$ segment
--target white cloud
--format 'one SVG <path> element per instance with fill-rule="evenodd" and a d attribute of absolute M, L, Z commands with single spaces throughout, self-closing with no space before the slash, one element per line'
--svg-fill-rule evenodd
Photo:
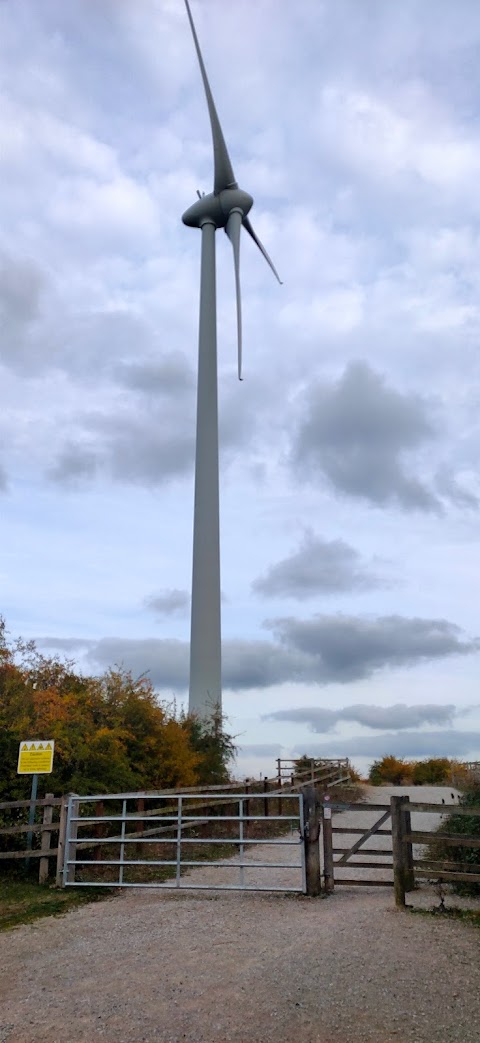
<path fill-rule="evenodd" d="M 237 176 L 256 198 L 252 221 L 285 281 L 280 289 L 250 241 L 241 243 L 246 382 L 236 385 L 234 293 L 230 245 L 218 234 L 219 369 L 220 382 L 223 617 L 229 685 L 244 687 L 242 696 L 227 695 L 235 713 L 243 713 L 242 700 L 304 698 L 323 669 L 335 706 L 353 705 L 345 663 L 341 692 L 329 642 L 340 627 L 317 623 L 311 632 L 330 664 L 296 646 L 306 627 L 283 624 L 283 645 L 262 632 L 263 605 L 251 595 L 254 578 L 274 576 L 275 564 L 296 568 L 301 532 L 322 533 L 326 546 L 356 550 L 351 566 L 377 574 L 380 556 L 396 583 L 348 591 L 348 562 L 343 554 L 342 607 L 353 624 L 341 633 L 343 650 L 370 635 L 373 655 L 357 659 L 372 685 L 403 670 L 415 643 L 415 625 L 399 627 L 404 659 L 391 631 L 370 620 L 455 620 L 466 633 L 477 631 L 477 594 L 472 563 L 477 539 L 478 467 L 479 206 L 480 138 L 478 127 L 480 9 L 465 4 L 461 18 L 448 0 L 364 5 L 355 0 L 252 3 L 247 28 L 243 5 L 192 1 L 199 34 Z M 200 235 L 181 226 L 181 213 L 212 180 L 210 129 L 184 6 L 176 0 L 100 0 L 86 10 L 84 0 L 23 0 L 20 5 L 0 4 L 0 58 L 4 72 L 0 127 L 0 290 L 3 405 L 0 426 L 4 527 L 3 605 L 10 627 L 33 636 L 50 628 L 57 640 L 89 636 L 105 655 L 121 651 L 123 639 L 146 640 L 145 591 L 185 592 L 190 584 L 192 487 Z M 413 702 L 435 705 L 437 689 L 455 688 L 455 704 L 471 692 L 473 668 L 467 655 L 437 659 L 426 676 L 418 646 L 409 686 L 421 675 Z M 186 620 L 172 614 L 162 616 L 162 637 L 172 642 L 170 679 L 186 676 Z M 251 746 L 276 745 L 259 727 L 258 716 L 249 720 Z M 434 648 L 459 649 L 458 631 L 443 631 Z M 310 577 L 312 618 L 322 613 L 322 591 Z M 404 701 L 398 677 L 383 693 L 385 700 Z M 303 433 L 303 449 L 292 470 L 290 447 Z M 134 662 L 143 669 L 152 649 L 139 644 Z M 432 649 L 433 632 L 418 628 L 417 640 Z M 351 377 L 354 359 L 370 378 L 363 381 Z M 277 587 L 270 614 L 283 615 Z M 120 645 L 99 645 L 112 633 Z M 300 482 L 300 456 L 309 480 Z"/>

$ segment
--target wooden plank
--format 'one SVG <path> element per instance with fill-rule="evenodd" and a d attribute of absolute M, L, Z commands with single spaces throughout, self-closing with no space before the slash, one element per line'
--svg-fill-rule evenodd
<path fill-rule="evenodd" d="M 5 810 L 23 808 L 29 808 L 32 802 L 28 799 L 23 801 L 18 801 L 0 802 L 0 810 Z M 58 805 L 62 803 L 62 797 L 54 798 L 51 801 L 46 799 L 39 799 L 34 801 L 35 807 L 44 807 L 51 804 Z"/>
<path fill-rule="evenodd" d="M 415 885 L 413 861 L 413 845 L 407 841 L 404 841 L 404 846 L 406 870 L 406 890 L 411 891 L 414 889 Z M 403 835 L 410 833 L 412 828 L 411 823 L 411 814 L 408 808 L 409 803 L 408 801 L 403 813 Z"/>
<path fill-rule="evenodd" d="M 437 872 L 429 869 L 415 869 L 415 875 L 418 876 L 427 877 L 433 880 L 439 879 L 453 881 L 471 882 L 480 883 L 480 874 L 472 873 L 441 871 Z"/>
<path fill-rule="evenodd" d="M 39 871 L 39 884 L 43 884 L 48 879 L 49 863 L 49 852 L 51 841 L 51 832 L 49 828 L 52 824 L 53 810 L 53 804 L 45 806 L 44 811 L 41 835 L 41 852 L 44 857 L 40 858 Z M 53 793 L 46 793 L 46 799 L 53 799 Z"/>
<path fill-rule="evenodd" d="M 65 847 L 66 824 L 67 816 L 67 804 L 68 798 L 65 794 L 62 799 L 62 803 L 60 809 L 59 834 L 58 839 L 57 857 L 56 866 L 55 885 L 61 888 L 63 881 L 63 870 Z"/>
<path fill-rule="evenodd" d="M 49 831 L 51 832 L 58 831 L 59 827 L 59 822 L 48 825 L 45 825 L 41 823 L 37 824 L 16 826 L 12 827 L 4 827 L 0 828 L 0 835 L 10 835 L 21 834 L 29 832 L 36 833 L 44 831 Z"/>
<path fill-rule="evenodd" d="M 408 842 L 429 844 L 433 842 L 443 841 L 451 842 L 453 846 L 480 848 L 480 838 L 471 836 L 448 834 L 426 833 L 413 831 L 404 837 L 404 840 Z"/>
<path fill-rule="evenodd" d="M 349 869 L 364 868 L 368 868 L 374 871 L 385 868 L 393 870 L 393 862 L 372 863 L 365 861 L 359 861 L 351 862 L 347 865 L 339 861 L 334 861 L 333 864 L 335 868 L 339 867 Z M 337 882 L 338 877 L 335 877 L 335 882 Z"/>
<path fill-rule="evenodd" d="M 383 811 L 390 810 L 390 805 L 385 803 L 380 804 L 372 803 L 350 803 L 331 800 L 329 804 L 333 811 L 359 811 L 364 812 Z"/>
<path fill-rule="evenodd" d="M 404 808 L 409 798 L 405 795 L 393 795 L 391 799 L 392 843 L 395 902 L 398 907 L 405 907 L 405 895 L 407 887 L 407 868 L 406 845 L 402 842 L 405 830 Z"/>
<path fill-rule="evenodd" d="M 383 887 L 393 887 L 394 884 L 393 880 L 387 881 L 378 880 L 352 879 L 344 879 L 336 878 L 335 882 L 335 886 L 341 885 L 356 886 Z"/>
<path fill-rule="evenodd" d="M 420 868 L 424 867 L 425 868 L 438 866 L 441 870 L 452 871 L 462 871 L 467 865 L 469 870 L 475 873 L 480 873 L 480 864 L 468 863 L 461 863 L 453 860 L 435 859 L 424 858 L 422 859 L 414 860 L 414 865 Z"/>
<path fill-rule="evenodd" d="M 0 860 L 18 859 L 33 858 L 43 858 L 42 851 L 26 851 L 20 851 L 0 852 Z M 53 857 L 58 854 L 58 849 L 50 849 L 49 855 Z"/>
<path fill-rule="evenodd" d="M 440 804 L 420 803 L 410 801 L 410 805 L 409 809 L 412 814 L 417 811 L 424 812 L 430 812 L 440 814 L 443 816 L 447 815 L 474 816 L 480 816 L 480 807 L 476 806 L 470 808 L 453 804 L 449 805 Z"/>
<path fill-rule="evenodd" d="M 327 894 L 333 893 L 335 882 L 334 873 L 333 844 L 331 811 L 328 807 L 324 806 L 322 810 L 323 838 L 324 870 L 324 887 Z"/>
<path fill-rule="evenodd" d="M 309 784 L 304 787 L 302 796 L 304 821 L 305 825 L 304 830 L 305 863 L 306 879 L 306 893 L 311 897 L 317 897 L 321 891 L 320 853 L 319 848 L 320 818 L 314 785 Z"/>
<path fill-rule="evenodd" d="M 334 824 L 332 828 L 333 833 L 346 834 L 358 834 L 363 835 L 365 831 L 365 827 L 341 827 Z M 379 829 L 376 831 L 376 835 L 381 836 L 391 836 L 391 829 Z"/>
<path fill-rule="evenodd" d="M 78 823 L 74 821 L 70 823 L 70 836 L 66 838 L 65 842 L 66 846 L 67 874 L 67 879 L 64 883 L 75 883 L 75 864 L 73 864 L 76 858 L 76 847 L 78 831 Z M 76 818 L 79 813 L 79 799 L 75 799 L 71 801 L 71 808 L 72 818 Z"/>
<path fill-rule="evenodd" d="M 410 801 L 408 810 L 412 813 L 418 812 L 429 812 L 436 813 L 443 816 L 447 815 L 474 816 L 480 815 L 480 806 L 469 808 L 457 805 L 431 804 Z M 333 810 L 364 811 L 383 811 L 388 805 L 384 804 L 364 803 L 351 803 L 331 801 L 330 804 Z"/>
<path fill-rule="evenodd" d="M 370 848 L 362 848 L 358 853 L 361 855 L 365 854 L 369 854 L 375 856 L 382 857 L 391 856 L 392 854 L 391 849 L 382 850 Z M 346 848 L 336 847 L 332 849 L 334 854 L 339 854 L 345 853 Z"/>
<path fill-rule="evenodd" d="M 355 854 L 364 843 L 366 841 L 371 838 L 391 815 L 391 810 L 389 807 L 376 823 L 361 836 L 344 855 L 340 861 L 336 864 L 342 865 L 347 862 L 351 855 Z"/>

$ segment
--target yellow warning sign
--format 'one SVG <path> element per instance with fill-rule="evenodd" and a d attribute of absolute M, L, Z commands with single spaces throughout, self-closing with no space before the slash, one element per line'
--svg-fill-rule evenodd
<path fill-rule="evenodd" d="M 51 773 L 53 769 L 54 740 L 32 741 L 26 740 L 20 743 L 17 771 L 20 774 L 40 774 Z"/>

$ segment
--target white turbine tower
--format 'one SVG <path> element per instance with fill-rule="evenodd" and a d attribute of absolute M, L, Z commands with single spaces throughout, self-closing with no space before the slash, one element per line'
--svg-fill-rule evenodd
<path fill-rule="evenodd" d="M 184 0 L 200 67 L 212 130 L 214 161 L 214 191 L 207 195 L 198 193 L 199 199 L 183 215 L 182 221 L 188 226 L 200 228 L 202 233 L 196 443 L 193 557 L 191 623 L 189 712 L 208 718 L 221 704 L 221 603 L 220 580 L 219 499 L 218 422 L 215 238 L 216 228 L 224 228 L 232 244 L 236 287 L 238 360 L 238 378 L 242 380 L 242 327 L 239 267 L 240 233 L 242 224 L 259 248 L 280 283 L 279 277 L 265 249 L 257 237 L 247 216 L 253 204 L 252 196 L 238 187 L 212 96 L 188 0 Z"/>

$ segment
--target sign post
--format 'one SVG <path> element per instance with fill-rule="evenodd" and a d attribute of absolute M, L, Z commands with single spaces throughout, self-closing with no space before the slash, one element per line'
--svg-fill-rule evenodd
<path fill-rule="evenodd" d="M 17 769 L 17 774 L 32 774 L 32 779 L 28 825 L 32 828 L 35 818 L 35 803 L 37 798 L 39 774 L 48 774 L 52 772 L 53 768 L 54 740 L 49 740 L 25 740 L 20 742 Z M 29 852 L 32 848 L 33 833 L 30 829 L 27 834 L 27 849 Z M 26 861 L 27 869 L 29 864 L 28 857 Z"/>

